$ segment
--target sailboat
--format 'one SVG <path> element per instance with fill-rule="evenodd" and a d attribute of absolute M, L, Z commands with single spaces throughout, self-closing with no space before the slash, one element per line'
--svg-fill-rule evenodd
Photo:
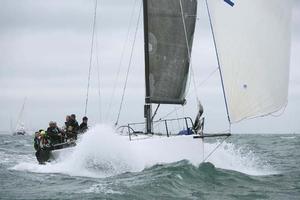
<path fill-rule="evenodd" d="M 25 98 L 22 105 L 18 118 L 15 130 L 13 131 L 13 135 L 25 135 L 26 133 L 25 125 L 23 121 L 22 120 L 23 115 L 25 107 L 26 102 L 26 98 Z"/>
<path fill-rule="evenodd" d="M 227 137 L 231 135 L 231 125 L 249 119 L 266 116 L 284 109 L 287 105 L 288 97 L 290 50 L 291 36 L 291 16 L 292 2 L 277 0 L 268 1 L 254 0 L 205 0 L 218 64 L 221 83 L 229 126 L 229 133 L 204 134 L 204 124 L 203 109 L 201 105 L 195 121 L 188 117 L 172 119 L 153 120 L 158 111 L 160 105 L 167 104 L 185 105 L 186 88 L 189 74 L 193 73 L 191 62 L 192 48 L 197 15 L 197 0 L 143 0 L 144 28 L 145 83 L 145 99 L 144 112 L 145 122 L 139 123 L 129 123 L 119 128 L 127 133 L 131 139 L 152 135 L 165 136 L 177 136 L 188 135 L 192 138 L 219 137 L 223 136 Z M 185 125 L 185 129 L 177 132 L 170 132 L 169 124 L 175 121 L 180 121 Z M 153 105 L 157 105 L 153 115 L 152 110 Z M 136 126 L 143 127 L 137 130 Z"/>
<path fill-rule="evenodd" d="M 223 137 L 228 138 L 231 134 L 231 125 L 248 119 L 270 115 L 283 109 L 287 104 L 289 76 L 291 9 L 291 1 L 271 0 L 273 1 L 249 0 L 238 1 L 228 0 L 205 0 L 213 38 L 221 83 L 225 103 L 228 122 L 230 127 L 228 133 L 219 133 L 209 134 L 204 132 L 204 109 L 199 101 L 198 106 L 198 112 L 194 121 L 191 117 L 184 117 L 172 119 L 164 119 L 154 120 L 161 105 L 186 105 L 186 89 L 188 80 L 193 71 L 191 65 L 192 51 L 197 15 L 197 0 L 143 0 L 144 37 L 145 77 L 145 94 L 144 115 L 145 121 L 140 123 L 129 123 L 118 128 L 121 134 L 125 134 L 131 141 L 153 137 L 158 138 L 175 136 L 187 139 L 203 139 L 207 137 Z M 62 147 L 58 150 L 52 149 L 46 152 L 43 162 L 49 161 L 50 156 L 53 160 L 66 148 Z M 181 130 L 172 129 L 172 123 L 180 123 Z M 95 25 L 97 2 L 96 2 L 94 20 Z"/>

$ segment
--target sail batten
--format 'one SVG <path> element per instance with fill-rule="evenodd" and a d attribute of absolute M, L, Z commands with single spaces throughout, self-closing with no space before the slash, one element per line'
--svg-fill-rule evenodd
<path fill-rule="evenodd" d="M 145 56 L 148 56 L 146 65 L 146 101 L 149 103 L 174 104 L 185 104 L 185 90 L 189 71 L 190 57 L 189 53 L 191 50 L 196 19 L 197 7 L 197 0 L 145 0 L 143 4 L 146 4 L 144 12 L 146 12 L 145 25 L 145 41 L 146 51 Z"/>
<path fill-rule="evenodd" d="M 231 123 L 235 123 L 244 119 L 264 116 L 277 111 L 286 105 L 288 93 L 289 71 L 290 47 L 291 1 L 272 0 L 272 1 L 251 0 L 235 1 L 234 5 L 229 6 L 227 2 L 219 0 L 207 0 L 215 42 L 215 45 L 218 55 L 219 62 L 222 73 L 224 88 L 228 106 L 228 113 Z"/>

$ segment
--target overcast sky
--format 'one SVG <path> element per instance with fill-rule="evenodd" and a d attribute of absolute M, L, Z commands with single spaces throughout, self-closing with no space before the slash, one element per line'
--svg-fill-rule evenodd
<path fill-rule="evenodd" d="M 79 118 L 83 117 L 86 92 L 91 42 L 94 0 L 0 0 L 0 130 L 10 130 L 10 121 L 15 125 L 24 98 L 27 97 L 23 119 L 28 129 L 46 128 L 48 121 L 55 120 L 62 126 L 66 114 L 76 113 Z M 91 89 L 88 108 L 88 115 L 92 124 L 103 122 L 110 123 L 115 122 L 120 101 L 122 89 L 129 60 L 130 52 L 140 5 L 140 1 L 132 0 L 98 0 L 97 23 L 97 50 L 93 57 L 93 65 L 91 79 Z M 270 117 L 248 120 L 234 125 L 232 129 L 234 133 L 289 133 L 300 132 L 299 114 L 300 110 L 300 55 L 300 2 L 296 0 L 293 9 L 289 102 L 284 114 L 279 117 Z M 141 20 L 138 31 L 124 104 L 120 119 L 120 124 L 136 121 L 143 121 L 144 85 L 143 40 L 143 29 Z M 217 64 L 208 19 L 203 0 L 198 0 L 198 17 L 192 54 L 197 84 L 201 83 L 217 68 Z M 206 119 L 206 131 L 217 131 L 227 129 L 228 125 L 219 74 L 215 72 L 212 77 L 198 88 L 197 92 L 204 106 Z M 186 107 L 173 114 L 175 116 L 189 115 L 194 118 L 196 111 L 195 96 L 191 95 L 187 98 L 188 102 Z M 123 47 L 126 40 L 128 26 L 129 28 L 129 41 L 125 47 L 126 50 L 122 61 L 120 74 L 117 84 L 115 98 L 111 100 L 114 83 L 121 57 Z M 96 55 L 97 55 L 100 73 L 101 107 L 99 107 Z M 174 108 L 174 106 L 162 106 L 158 117 L 163 116 Z M 130 17 L 133 9 L 133 20 L 130 26 Z M 113 102 L 109 113 L 109 102 Z M 189 91 L 193 93 L 192 86 Z"/>

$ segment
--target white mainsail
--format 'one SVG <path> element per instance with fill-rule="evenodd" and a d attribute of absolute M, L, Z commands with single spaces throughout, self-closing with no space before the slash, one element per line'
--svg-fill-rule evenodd
<path fill-rule="evenodd" d="M 244 119 L 266 115 L 282 109 L 287 103 L 289 75 L 290 49 L 290 37 L 292 0 L 207 0 L 207 4 L 210 15 L 211 23 L 220 67 L 223 79 L 225 96 L 227 101 L 228 113 L 231 123 L 239 122 Z"/>

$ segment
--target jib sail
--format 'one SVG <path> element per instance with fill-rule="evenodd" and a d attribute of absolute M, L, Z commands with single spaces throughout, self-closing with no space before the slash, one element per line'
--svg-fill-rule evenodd
<path fill-rule="evenodd" d="M 211 21 L 219 63 L 223 79 L 224 91 L 227 101 L 229 118 L 232 123 L 248 118 L 263 116 L 279 110 L 286 105 L 288 94 L 289 70 L 290 53 L 291 7 L 292 1 L 288 0 L 223 0 L 208 0 L 207 3 Z"/>

